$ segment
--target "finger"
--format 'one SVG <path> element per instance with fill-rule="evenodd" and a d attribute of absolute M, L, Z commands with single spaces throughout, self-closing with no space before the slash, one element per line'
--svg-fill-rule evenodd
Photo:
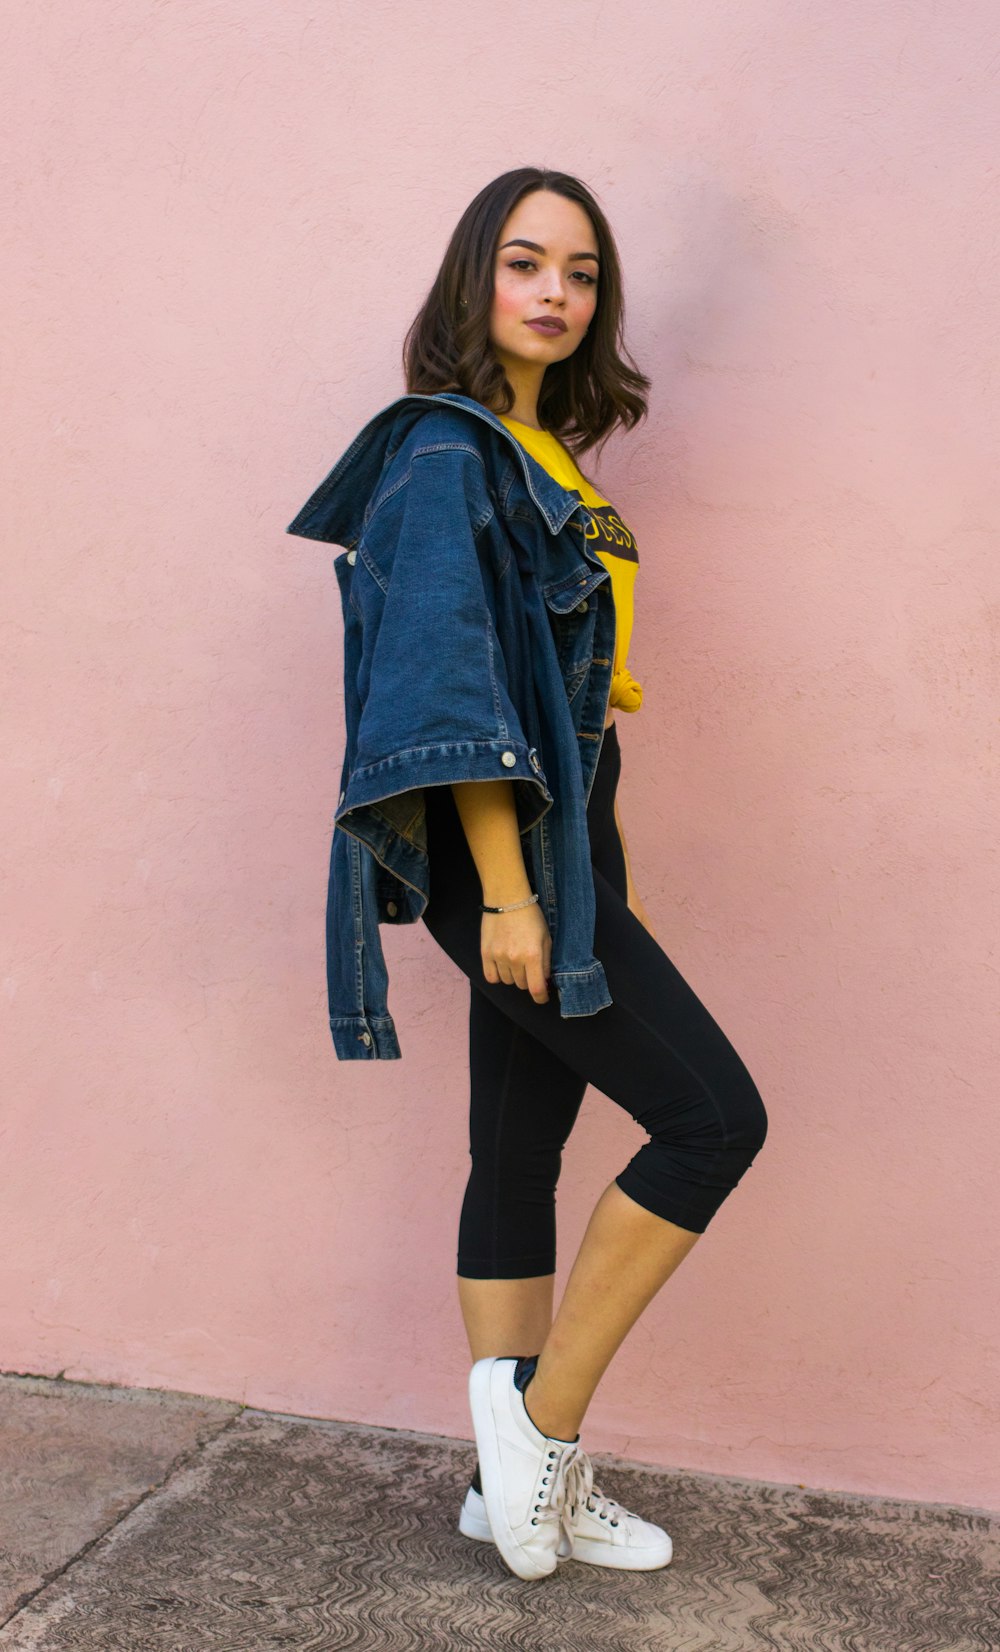
<path fill-rule="evenodd" d="M 527 975 L 528 987 L 534 1000 L 539 1003 L 548 1002 L 548 991 L 545 972 L 540 958 L 528 966 Z"/>

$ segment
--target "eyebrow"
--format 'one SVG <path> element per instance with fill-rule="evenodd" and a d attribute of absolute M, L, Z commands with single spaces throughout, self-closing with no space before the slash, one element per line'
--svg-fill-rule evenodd
<path fill-rule="evenodd" d="M 509 241 L 501 246 L 498 251 L 510 246 L 523 246 L 544 256 L 546 248 L 528 240 L 517 239 Z M 571 255 L 569 261 L 574 262 L 588 259 L 593 261 L 599 265 L 599 260 L 597 255 L 591 252 L 579 252 Z"/>

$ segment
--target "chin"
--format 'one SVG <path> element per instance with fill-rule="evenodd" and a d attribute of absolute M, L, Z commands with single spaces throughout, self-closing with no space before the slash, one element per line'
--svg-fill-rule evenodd
<path fill-rule="evenodd" d="M 561 335 L 557 338 L 548 339 L 540 335 L 536 335 L 536 347 L 526 354 L 522 346 L 518 348 L 500 346 L 511 359 L 536 363 L 540 354 L 549 359 L 559 359 L 572 353 L 577 343 L 569 339 L 568 335 Z"/>

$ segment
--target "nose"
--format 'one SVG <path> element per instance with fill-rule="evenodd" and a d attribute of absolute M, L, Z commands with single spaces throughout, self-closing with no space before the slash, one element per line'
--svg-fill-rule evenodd
<path fill-rule="evenodd" d="M 546 303 L 561 304 L 565 302 L 565 294 L 564 287 L 561 277 L 556 273 L 551 273 L 549 291 L 542 296 Z"/>

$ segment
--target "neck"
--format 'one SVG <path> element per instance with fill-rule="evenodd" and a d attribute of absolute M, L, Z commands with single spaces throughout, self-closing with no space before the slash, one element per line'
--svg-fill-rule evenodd
<path fill-rule="evenodd" d="M 537 404 L 543 380 L 545 368 L 510 357 L 505 352 L 496 352 L 516 398 L 508 416 L 537 430 L 541 429 L 537 411 Z"/>

